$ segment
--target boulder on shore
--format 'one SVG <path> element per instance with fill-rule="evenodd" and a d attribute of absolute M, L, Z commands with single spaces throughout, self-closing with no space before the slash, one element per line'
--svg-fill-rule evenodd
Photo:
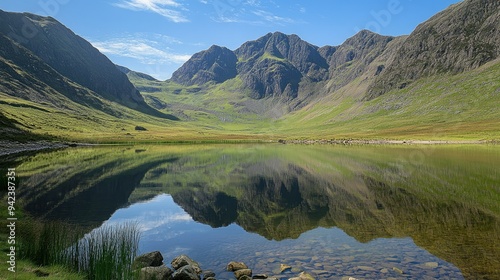
<path fill-rule="evenodd" d="M 141 269 L 139 279 L 142 280 L 170 280 L 173 273 L 173 271 L 169 268 L 165 266 L 160 266 L 156 267 L 145 267 Z"/>
<path fill-rule="evenodd" d="M 174 280 L 200 280 L 200 277 L 195 268 L 191 265 L 185 265 L 180 268 L 173 273 L 172 278 Z"/>
<path fill-rule="evenodd" d="M 159 251 L 155 251 L 153 252 L 147 253 L 140 256 L 136 257 L 132 266 L 136 269 L 141 269 L 145 267 L 157 267 L 162 265 L 163 263 L 163 257 Z"/>
<path fill-rule="evenodd" d="M 242 262 L 231 262 L 226 266 L 227 271 L 235 272 L 235 271 L 243 269 L 248 269 L 247 265 L 246 265 Z"/>
<path fill-rule="evenodd" d="M 189 265 L 193 267 L 198 275 L 202 273 L 202 271 L 198 263 L 187 256 L 185 255 L 181 255 L 179 256 L 178 256 L 171 261 L 172 268 L 176 270 L 177 270 L 185 266 Z"/>

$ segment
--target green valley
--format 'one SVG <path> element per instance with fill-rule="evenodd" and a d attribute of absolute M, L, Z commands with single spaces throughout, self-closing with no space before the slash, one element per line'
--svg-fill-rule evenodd
<path fill-rule="evenodd" d="M 0 106 L 2 117 L 2 139 L 30 140 L 34 137 L 94 143 L 214 141 L 277 141 L 281 139 L 317 140 L 324 139 L 493 141 L 500 139 L 500 92 L 500 35 L 490 31 L 499 29 L 498 15 L 500 10 L 498 1 L 467 0 L 452 6 L 423 23 L 410 36 L 390 37 L 363 30 L 339 46 L 317 47 L 294 35 L 275 32 L 245 43 L 234 51 L 215 45 L 194 55 L 166 81 L 159 81 L 148 75 L 115 65 L 90 44 L 54 19 L 28 14 L 1 12 L 0 31 Z M 20 40 L 26 19 L 36 31 L 33 38 Z M 458 19 L 466 22 L 468 29 L 464 32 L 456 23 Z M 466 12 L 471 9 L 480 11 L 473 18 Z M 442 51 L 443 57 L 434 56 Z"/>

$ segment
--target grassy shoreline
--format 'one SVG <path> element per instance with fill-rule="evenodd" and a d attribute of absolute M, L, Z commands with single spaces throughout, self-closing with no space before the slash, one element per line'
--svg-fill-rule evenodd
<path fill-rule="evenodd" d="M 52 150 L 73 147 L 96 146 L 127 145 L 186 145 L 209 144 L 265 144 L 272 143 L 291 144 L 314 145 L 456 145 L 464 144 L 471 145 L 500 144 L 500 140 L 496 139 L 486 140 L 413 140 L 369 139 L 287 139 L 280 139 L 266 140 L 262 139 L 224 140 L 220 139 L 190 140 L 136 141 L 105 141 L 89 142 L 49 141 L 45 140 L 37 141 L 21 142 L 0 140 L 0 156 L 14 156 L 30 152 L 37 152 L 45 150 Z"/>

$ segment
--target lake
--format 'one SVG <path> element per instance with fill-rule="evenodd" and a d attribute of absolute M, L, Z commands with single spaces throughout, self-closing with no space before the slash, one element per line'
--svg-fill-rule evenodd
<path fill-rule="evenodd" d="M 213 270 L 219 279 L 233 279 L 232 273 L 223 271 L 229 261 L 243 261 L 255 272 L 287 279 L 304 270 L 319 279 L 339 279 L 353 277 L 360 279 L 500 279 L 500 146 L 488 145 L 467 146 L 441 145 L 415 146 L 370 146 L 251 144 L 235 145 L 150 145 L 73 148 L 19 157 L 14 162 L 18 176 L 17 196 L 25 212 L 41 219 L 65 221 L 91 230 L 105 225 L 134 221 L 138 223 L 142 232 L 140 252 L 161 251 L 167 264 L 177 255 L 186 254 L 200 263 L 202 268 Z M 280 264 L 288 264 L 293 269 L 280 273 Z"/>

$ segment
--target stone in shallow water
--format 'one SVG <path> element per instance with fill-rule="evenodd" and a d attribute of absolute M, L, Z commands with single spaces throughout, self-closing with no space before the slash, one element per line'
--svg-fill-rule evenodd
<path fill-rule="evenodd" d="M 159 251 L 155 251 L 153 252 L 147 253 L 139 256 L 135 258 L 133 266 L 134 268 L 138 269 L 146 267 L 154 267 L 161 266 L 163 263 L 163 257 Z"/>
<path fill-rule="evenodd" d="M 291 272 L 295 273 L 299 273 L 300 272 L 304 270 L 298 267 L 292 267 Z"/>
<path fill-rule="evenodd" d="M 325 275 L 330 274 L 330 272 L 325 270 L 312 270 L 312 274 L 313 273 L 317 275 Z"/>
<path fill-rule="evenodd" d="M 366 266 L 358 266 L 356 267 L 360 270 L 367 271 L 376 271 L 376 269 L 372 267 Z"/>
<path fill-rule="evenodd" d="M 180 269 L 173 273 L 172 278 L 174 280 L 199 280 L 200 278 L 195 268 L 191 265 L 187 265 L 180 268 Z"/>
<path fill-rule="evenodd" d="M 243 269 L 247 269 L 248 267 L 247 265 L 242 262 L 231 262 L 226 266 L 227 271 L 231 271 L 232 272 Z"/>
<path fill-rule="evenodd" d="M 141 269 L 139 279 L 144 280 L 168 280 L 170 279 L 173 272 L 170 268 L 163 266 L 160 266 L 156 267 L 145 267 Z"/>
<path fill-rule="evenodd" d="M 204 271 L 203 272 L 203 279 L 206 280 L 208 278 L 215 278 L 216 274 L 212 271 L 208 270 Z"/>
<path fill-rule="evenodd" d="M 303 273 L 300 273 L 298 277 L 289 278 L 289 280 L 315 280 L 315 278 L 313 276 L 306 272 L 301 272 Z"/>
<path fill-rule="evenodd" d="M 180 255 L 172 260 L 171 264 L 173 269 L 177 270 L 187 265 L 191 265 L 195 270 L 197 274 L 201 274 L 202 271 L 198 263 L 193 260 L 187 256 L 185 255 Z"/>
<path fill-rule="evenodd" d="M 345 262 L 352 262 L 355 258 L 352 256 L 348 256 L 350 257 L 346 257 L 342 258 L 342 261 Z"/>
<path fill-rule="evenodd" d="M 252 276 L 252 270 L 250 269 L 239 269 L 241 270 L 234 271 L 234 276 L 235 274 L 236 279 L 240 279 L 241 277 L 245 275 L 248 276 Z"/>
<path fill-rule="evenodd" d="M 426 262 L 424 265 L 425 267 L 430 268 L 437 268 L 439 266 L 437 262 Z"/>
<path fill-rule="evenodd" d="M 401 274 L 405 273 L 400 269 L 396 267 L 393 267 L 393 270 L 398 273 Z"/>
<path fill-rule="evenodd" d="M 292 267 L 290 266 L 285 264 L 281 264 L 280 267 L 280 273 L 284 273 L 283 272 L 291 269 Z"/>

